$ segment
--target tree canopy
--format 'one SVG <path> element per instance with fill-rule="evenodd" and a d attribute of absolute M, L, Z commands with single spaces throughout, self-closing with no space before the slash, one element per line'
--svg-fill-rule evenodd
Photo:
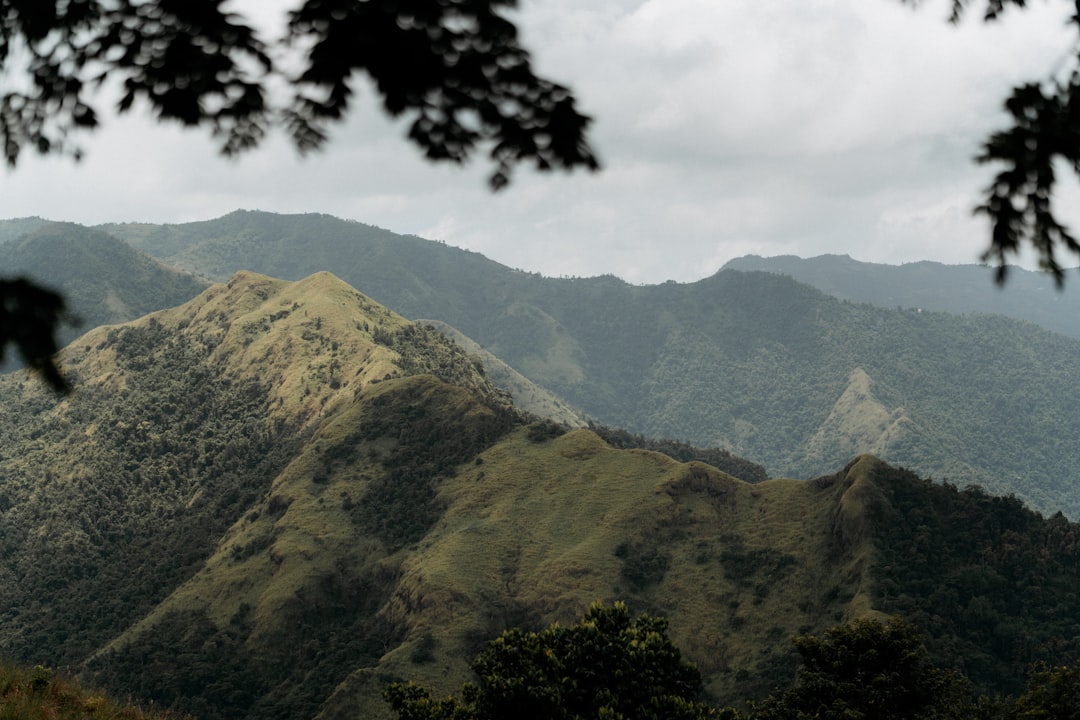
<path fill-rule="evenodd" d="M 1080 716 L 1080 660 L 1069 665 L 1049 666 L 1037 666 L 1029 679 L 1027 692 L 1020 696 L 1005 715 L 1008 720 L 1074 720 Z"/>
<path fill-rule="evenodd" d="M 680 651 L 666 636 L 667 620 L 643 615 L 633 619 L 625 603 L 616 603 L 612 606 L 593 605 L 578 625 L 563 627 L 556 624 L 536 633 L 512 629 L 495 638 L 472 663 L 479 683 L 465 685 L 459 698 L 433 699 L 427 691 L 415 685 L 399 683 L 388 686 L 385 697 L 402 720 L 499 720 L 512 717 L 527 720 L 606 718 L 630 720 L 705 720 L 708 708 L 698 702 L 703 680 L 695 667 L 682 662 Z"/>
<path fill-rule="evenodd" d="M 347 116 L 357 84 L 366 73 L 390 115 L 411 117 L 408 136 L 429 160 L 463 163 L 483 145 L 495 167 L 489 179 L 493 189 L 505 187 L 515 164 L 530 163 L 540 170 L 600 167 L 585 135 L 591 119 L 577 110 L 571 90 L 533 72 L 529 52 L 519 43 L 516 26 L 503 15 L 516 0 L 397 0 L 393 2 L 357 2 L 353 0 L 303 0 L 289 13 L 286 36 L 276 44 L 263 40 L 249 19 L 225 9 L 223 0 L 0 0 L 0 72 L 15 80 L 0 92 L 0 139 L 8 165 L 14 166 L 25 148 L 80 157 L 75 131 L 97 128 L 101 114 L 95 94 L 105 84 L 119 89 L 118 114 L 144 103 L 159 120 L 207 128 L 228 156 L 257 147 L 273 127 L 284 130 L 302 153 L 324 145 L 330 125 Z M 37 286 L 26 283 L 0 287 L 0 303 L 6 314 L 0 328 L 0 347 L 14 342 L 33 367 L 39 368 L 57 389 L 65 386 L 52 360 L 58 316 L 56 299 Z M 290 88 L 282 104 L 272 100 L 274 83 Z M 278 59 L 290 47 L 299 55 L 298 68 Z"/>
<path fill-rule="evenodd" d="M 750 714 L 756 720 L 781 720 L 828 717 L 885 720 L 945 719 L 967 717 L 966 686 L 960 677 L 934 667 L 928 658 L 919 631 L 896 617 L 884 622 L 868 618 L 828 629 L 822 637 L 804 636 L 793 640 L 802 663 L 793 685 L 788 690 L 772 695 Z"/>
<path fill-rule="evenodd" d="M 1003 720 L 1072 720 L 1080 716 L 1080 664 L 1036 667 L 1029 678 L 1028 691 L 1019 697 L 975 697 L 966 676 L 940 669 L 929 660 L 919 629 L 896 616 L 888 619 L 864 618 L 830 628 L 819 636 L 802 636 L 793 639 L 801 664 L 790 687 L 779 687 L 761 702 L 749 702 L 745 710 L 711 707 L 701 699 L 702 683 L 695 667 L 682 663 L 678 648 L 665 636 L 666 620 L 643 615 L 633 621 L 624 603 L 608 607 L 596 603 L 578 625 L 564 628 L 554 625 L 540 632 L 506 631 L 472 662 L 479 683 L 465 685 L 459 697 L 433 698 L 427 690 L 411 683 L 391 683 L 383 693 L 400 720 L 501 720 L 505 718 L 583 720 L 590 719 L 635 720 L 811 720 L 830 717 L 851 720 L 958 720 L 975 717 Z"/>
<path fill-rule="evenodd" d="M 489 180 L 494 188 L 504 187 L 515 164 L 530 161 L 540 170 L 599 166 L 584 134 L 591 120 L 577 110 L 571 90 L 533 72 L 529 53 L 519 42 L 515 25 L 503 16 L 516 0 L 397 0 L 393 2 L 358 2 L 354 0 L 304 0 L 289 12 L 286 36 L 276 43 L 263 40 L 249 19 L 224 8 L 224 0 L 3 0 L 0 4 L 0 70 L 24 76 L 0 97 L 0 131 L 8 164 L 14 165 L 25 145 L 42 152 L 81 153 L 70 137 L 72 131 L 97 127 L 100 113 L 93 95 L 107 81 L 121 90 L 117 111 L 124 113 L 141 101 L 160 119 L 209 128 L 227 155 L 257 147 L 272 127 L 285 130 L 301 152 L 318 148 L 326 141 L 328 126 L 348 114 L 359 77 L 366 74 L 374 84 L 387 113 L 412 117 L 408 136 L 430 160 L 463 162 L 483 143 L 496 167 Z M 277 104 L 270 89 L 280 80 L 289 88 L 285 101 Z M 289 60 L 299 55 L 299 68 L 293 69 Z"/>
<path fill-rule="evenodd" d="M 67 391 L 68 385 L 52 358 L 58 350 L 56 332 L 68 318 L 63 297 L 54 291 L 42 287 L 24 278 L 0 279 L 0 363 L 4 360 L 8 344 L 12 344 L 17 348 L 25 363 L 40 374 L 51 386 L 59 391 Z"/>

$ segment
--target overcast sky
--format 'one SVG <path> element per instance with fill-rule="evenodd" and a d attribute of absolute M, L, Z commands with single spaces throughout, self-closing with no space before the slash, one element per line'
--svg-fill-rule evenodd
<path fill-rule="evenodd" d="M 183 222 L 216 217 L 238 208 L 290 213 L 323 212 L 472 249 L 507 265 L 554 276 L 613 273 L 631 282 L 691 281 L 710 275 L 733 256 L 844 253 L 860 260 L 895 264 L 924 258 L 951 263 L 975 263 L 986 244 L 987 227 L 970 213 L 993 170 L 971 162 L 985 134 L 1005 124 L 1000 105 L 1014 83 L 1047 79 L 1065 60 L 1075 39 L 1063 26 L 1071 3 L 1049 0 L 987 26 L 973 16 L 956 28 L 946 22 L 948 2 L 925 0 L 916 11 L 896 0 L 523 0 L 515 18 L 540 73 L 574 88 L 581 109 L 596 118 L 592 137 L 604 165 L 603 172 L 541 175 L 521 167 L 508 190 L 493 195 L 486 187 L 489 168 L 481 159 L 464 169 L 430 166 L 404 138 L 404 126 L 382 116 L 365 83 L 352 116 L 322 153 L 301 159 L 280 136 L 236 161 L 221 159 L 207 133 L 155 125 L 139 113 L 116 119 L 84 142 L 89 156 L 81 163 L 26 154 L 14 171 L 0 171 L 0 217 L 40 216 L 89 224 L 118 221 Z M 268 29 L 295 0 L 246 0 L 235 7 L 254 8 Z M 1065 173 L 1060 214 L 1080 230 L 1080 196 Z"/>

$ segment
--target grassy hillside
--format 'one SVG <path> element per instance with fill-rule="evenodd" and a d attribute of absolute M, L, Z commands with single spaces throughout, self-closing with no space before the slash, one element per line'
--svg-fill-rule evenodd
<path fill-rule="evenodd" d="M 389 649 L 433 642 L 399 604 L 407 601 L 404 563 L 448 513 L 451 481 L 484 487 L 484 450 L 513 430 L 507 458 L 488 464 L 503 489 L 538 471 L 533 460 L 514 457 L 541 447 L 551 452 L 561 429 L 549 422 L 528 427 L 480 372 L 478 363 L 431 331 L 413 326 L 325 273 L 291 284 L 244 272 L 183 306 L 89 333 L 66 350 L 62 366 L 79 380 L 74 396 L 58 400 L 20 374 L 0 379 L 4 436 L 0 493 L 3 593 L 0 644 L 4 656 L 23 662 L 78 666 L 92 658 L 89 672 L 103 684 L 207 717 L 313 715 L 349 673 L 375 670 Z M 473 619 L 455 628 L 457 648 L 474 647 L 490 629 L 555 612 L 507 597 L 506 604 L 471 610 Z M 653 453 L 607 450 L 629 463 L 613 488 L 644 473 L 646 497 L 657 494 L 653 484 L 683 466 Z M 625 549 L 602 547 L 606 564 L 654 567 L 618 581 L 643 590 L 657 579 L 650 549 L 624 538 Z M 560 453 L 532 490 L 541 494 L 521 508 L 549 506 L 547 513 L 563 512 L 549 498 L 577 463 Z M 581 460 L 608 446 L 589 432 Z M 593 482 L 606 463 L 588 463 L 578 482 Z M 567 600 L 560 613 L 573 614 L 578 605 Z"/>
<path fill-rule="evenodd" d="M 311 417 L 345 390 L 342 383 L 335 393 L 333 372 L 356 369 L 362 353 L 337 361 L 354 343 L 340 326 L 334 331 L 342 339 L 331 342 L 317 327 L 324 316 L 328 330 L 336 311 L 333 294 L 315 291 L 319 277 L 306 284 L 307 292 L 279 299 L 284 284 L 242 275 L 234 285 L 215 288 L 192 303 L 124 326 L 99 328 L 69 347 L 62 364 L 78 381 L 78 391 L 62 401 L 20 375 L 2 377 L 3 428 L 0 542 L 2 562 L 0 648 L 5 656 L 31 663 L 44 646 L 61 649 L 49 662 L 74 663 L 156 604 L 171 588 L 194 572 L 227 527 L 266 491 L 266 484 L 287 462 Z M 371 369 L 381 377 L 392 368 L 389 349 L 369 348 Z M 85 622 L 86 597 L 99 598 L 93 623 Z M 280 348 L 270 348 L 271 325 L 287 335 Z M 376 322 L 405 325 L 381 308 Z M 251 355 L 268 351 L 268 358 L 256 368 Z M 316 314 L 306 317 L 308 298 Z"/>
<path fill-rule="evenodd" d="M 472 253 L 324 216 L 284 216 L 241 211 L 213 221 L 175 226 L 112 226 L 108 228 L 144 250 L 210 276 L 224 276 L 241 266 L 295 277 L 316 267 L 334 267 L 345 280 L 406 316 L 434 318 L 454 326 L 533 381 L 555 392 L 598 422 L 657 437 L 671 437 L 725 449 L 764 465 L 773 476 L 811 477 L 838 467 L 862 451 L 926 475 L 1016 494 L 1036 508 L 1080 518 L 1080 448 L 1065 440 L 1080 431 L 1080 411 L 1071 398 L 1080 393 L 1080 343 L 1024 322 L 998 317 L 887 309 L 841 301 L 776 274 L 725 271 L 697 283 L 634 287 L 614 278 L 550 279 L 505 268 Z"/>
<path fill-rule="evenodd" d="M 458 345 L 468 354 L 477 358 L 483 363 L 487 376 L 500 388 L 510 393 L 516 406 L 528 413 L 573 427 L 582 427 L 588 424 L 588 419 L 555 394 L 533 382 L 467 336 L 446 323 L 435 320 L 416 320 L 419 325 L 432 328 Z"/>
<path fill-rule="evenodd" d="M 590 429 L 565 430 L 552 422 L 528 422 L 482 374 L 478 363 L 433 331 L 414 325 L 324 272 L 294 283 L 243 272 L 182 306 L 88 334 L 65 351 L 64 367 L 81 378 L 76 394 L 59 400 L 21 374 L 0 379 L 0 593 L 0 655 L 26 665 L 71 666 L 96 685 L 206 719 L 388 717 L 380 690 L 390 680 L 410 677 L 441 693 L 460 687 L 474 651 L 501 629 L 574 622 L 594 600 L 626 600 L 633 610 L 668 616 L 673 639 L 702 670 L 711 699 L 721 705 L 761 696 L 789 680 L 795 663 L 789 638 L 886 609 L 932 622 L 939 653 L 982 659 L 986 687 L 1012 687 L 1029 660 L 1068 661 L 1080 622 L 1080 563 L 1072 561 L 1078 528 L 1059 516 L 1046 521 L 1012 502 L 930 484 L 866 455 L 814 481 L 777 480 L 749 483 L 701 462 L 681 462 L 647 449 L 613 447 Z M 942 598 L 960 599 L 955 617 L 937 607 Z M 1026 590 L 1023 603 L 1008 599 L 1017 586 Z"/>
<path fill-rule="evenodd" d="M 350 462 L 329 470 L 325 480 L 314 484 L 302 457 L 275 481 L 272 499 L 232 527 L 203 569 L 89 665 L 97 681 L 114 687 L 155 687 L 154 700 L 208 717 L 346 717 L 387 715 L 379 693 L 385 679 L 407 677 L 448 691 L 467 677 L 467 661 L 488 639 L 504 628 L 573 621 L 594 599 L 626 598 L 634 608 L 671 616 L 673 637 L 707 674 L 712 694 L 728 699 L 763 693 L 785 678 L 793 666 L 787 639 L 798 631 L 816 630 L 867 610 L 864 544 L 839 544 L 833 529 L 843 485 L 774 481 L 753 487 L 700 464 L 681 464 L 654 453 L 614 450 L 586 430 L 545 438 L 526 427 L 516 430 L 434 485 L 431 497 L 411 486 L 379 490 L 380 468 Z M 378 389 L 393 408 L 400 392 L 455 392 L 419 378 L 387 382 Z M 397 520 L 390 528 L 417 527 L 406 537 L 385 534 L 374 520 L 389 515 Z M 362 458 L 385 435 L 348 447 Z M 276 515 L 268 510 L 275 498 L 288 509 Z M 191 700 L 192 690 L 210 685 L 214 690 Z M 342 445 L 328 444 L 326 453 L 346 452 Z"/>
<path fill-rule="evenodd" d="M 146 711 L 129 701 L 124 703 L 111 700 L 104 694 L 84 687 L 71 679 L 58 675 L 48 668 L 39 666 L 26 670 L 10 665 L 0 665 L 0 715 L 7 720 L 83 720 L 89 717 L 105 720 L 165 720 L 176 715 L 165 712 Z"/>
<path fill-rule="evenodd" d="M 995 274 L 985 265 L 947 265 L 928 261 L 908 263 L 897 266 L 856 261 L 845 255 L 824 255 L 805 259 L 793 256 L 762 257 L 747 256 L 730 260 L 723 268 L 744 271 L 762 271 L 787 275 L 841 299 L 869 303 L 886 308 L 923 309 L 958 314 L 991 313 L 1034 322 L 1047 329 L 1075 338 L 1080 338 L 1080 290 L 1075 273 L 1067 274 L 1065 288 L 1056 288 L 1052 275 L 1011 266 L 1004 286 L 995 284 Z"/>

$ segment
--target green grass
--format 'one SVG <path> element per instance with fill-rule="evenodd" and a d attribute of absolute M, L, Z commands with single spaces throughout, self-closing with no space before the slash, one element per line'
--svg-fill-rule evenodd
<path fill-rule="evenodd" d="M 410 678 L 446 693 L 468 678 L 468 662 L 484 642 L 508 627 L 538 628 L 553 622 L 574 623 L 594 601 L 625 600 L 634 611 L 668 616 L 673 640 L 705 671 L 708 690 L 722 702 L 760 695 L 789 678 L 791 634 L 822 630 L 868 609 L 858 603 L 866 566 L 856 469 L 823 484 L 776 480 L 750 485 L 700 462 L 681 463 L 652 450 L 613 448 L 591 430 L 560 433 L 523 425 L 471 362 L 432 333 L 418 331 L 326 273 L 293 284 L 243 272 L 186 305 L 134 323 L 134 330 L 107 329 L 90 336 L 74 362 L 103 397 L 126 384 L 129 394 L 116 424 L 93 418 L 77 395 L 56 408 L 55 419 L 63 438 L 103 438 L 124 424 L 131 438 L 109 450 L 139 478 L 133 441 L 157 449 L 126 410 L 180 412 L 185 398 L 131 396 L 152 367 L 192 378 L 191 366 L 162 362 L 163 336 L 177 336 L 199 366 L 252 403 L 233 425 L 256 429 L 264 412 L 288 424 L 289 452 L 273 470 L 246 480 L 244 501 L 228 512 L 187 572 L 134 618 L 125 620 L 87 666 L 88 677 L 109 687 L 137 689 L 204 719 L 387 716 L 380 694 L 382 678 Z M 204 496 L 241 469 L 224 464 L 199 487 Z M 137 516 L 118 493 L 116 516 Z M 78 569 L 78 553 L 54 554 Z M 126 347 L 132 352 L 110 366 L 110 357 Z M 70 444 L 65 459 L 81 457 Z"/>
<path fill-rule="evenodd" d="M 108 699 L 104 694 L 83 687 L 71 679 L 59 676 L 46 668 L 38 666 L 28 670 L 5 664 L 0 664 L 0 720 L 136 720 L 164 720 L 182 717 L 166 712 L 146 711 L 130 702 L 122 703 Z"/>
<path fill-rule="evenodd" d="M 674 641 L 704 670 L 709 691 L 717 698 L 738 700 L 768 691 L 792 669 L 789 637 L 811 629 L 817 631 L 865 611 L 853 608 L 865 565 L 856 561 L 862 547 L 839 548 L 830 529 L 850 477 L 827 485 L 774 480 L 758 485 L 745 484 L 699 463 L 681 464 L 654 452 L 611 449 L 590 431 L 580 430 L 537 444 L 523 428 L 495 446 L 441 487 L 447 511 L 401 566 L 402 576 L 395 594 L 410 606 L 408 643 L 384 656 L 379 669 L 387 676 L 407 677 L 444 693 L 468 676 L 465 662 L 479 645 L 507 626 L 575 622 L 593 600 L 626 600 L 635 611 L 659 612 L 669 618 Z M 433 662 L 418 665 L 411 660 L 422 637 L 434 637 Z M 750 558 L 737 579 L 724 575 L 724 553 Z"/>
<path fill-rule="evenodd" d="M 147 641 L 169 617 L 204 616 L 225 631 L 242 606 L 251 608 L 244 650 L 258 656 L 276 643 L 303 645 L 293 634 L 297 598 L 325 605 L 327 578 L 339 577 L 345 585 L 370 588 L 373 605 L 361 610 L 396 632 L 372 664 L 346 669 L 322 717 L 388 716 L 377 678 L 408 678 L 445 693 L 469 678 L 468 661 L 490 639 L 507 627 L 539 628 L 551 622 L 575 623 L 592 601 L 626 600 L 633 610 L 664 614 L 670 620 L 672 638 L 703 671 L 712 697 L 733 702 L 764 693 L 790 678 L 790 636 L 824 628 L 867 611 L 858 601 L 867 551 L 857 542 L 841 545 L 832 531 L 840 515 L 859 515 L 848 494 L 859 492 L 860 466 L 832 482 L 769 481 L 751 486 L 701 463 L 680 463 L 653 451 L 613 449 L 588 429 L 548 438 L 521 427 L 435 483 L 435 506 L 441 508 L 430 527 L 412 544 L 394 551 L 368 523 L 353 520 L 381 466 L 395 451 L 380 438 L 358 439 L 356 428 L 371 428 L 367 403 L 381 399 L 402 411 L 435 403 L 447 414 L 440 424 L 472 412 L 467 393 L 426 376 L 378 383 L 360 402 L 321 426 L 303 453 L 278 477 L 260 508 L 235 524 L 201 572 L 113 647 L 121 652 Z M 259 549 L 249 556 L 233 551 L 255 542 Z M 283 509 L 271 513 L 267 506 L 275 496 Z"/>

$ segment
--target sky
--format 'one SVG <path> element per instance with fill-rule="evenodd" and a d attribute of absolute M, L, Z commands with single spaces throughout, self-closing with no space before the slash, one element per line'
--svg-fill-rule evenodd
<path fill-rule="evenodd" d="M 492 194 L 485 181 L 491 169 L 481 155 L 465 168 L 431 165 L 405 138 L 405 124 L 385 117 L 366 80 L 359 83 L 353 112 L 322 152 L 301 158 L 280 134 L 237 160 L 221 158 L 209 133 L 156 124 L 140 109 L 120 118 L 105 113 L 105 127 L 82 140 L 88 156 L 80 162 L 25 153 L 16 169 L 0 171 L 0 218 L 36 216 L 88 224 L 129 221 L 175 223 L 214 218 L 236 209 L 329 214 L 477 251 L 505 265 L 557 277 L 614 274 L 632 283 L 687 282 L 710 276 L 732 257 L 843 253 L 862 261 L 895 264 L 926 259 L 949 263 L 977 263 L 988 239 L 988 225 L 971 213 L 995 169 L 973 163 L 982 139 L 1007 123 L 1001 106 L 1013 84 L 1047 80 L 1064 67 L 1076 41 L 1064 25 L 1071 2 L 1048 0 L 985 25 L 976 11 L 958 26 L 948 24 L 946 0 L 923 0 L 916 8 L 891 0 L 523 0 L 513 18 L 540 74 L 574 89 L 580 110 L 595 118 L 590 136 L 603 164 L 603 171 L 541 174 L 521 166 L 508 189 Z M 232 7 L 255 17 L 269 39 L 279 33 L 284 10 L 299 0 L 234 0 Z M 1080 191 L 1064 172 L 1057 200 L 1060 216 L 1080 229 Z"/>

